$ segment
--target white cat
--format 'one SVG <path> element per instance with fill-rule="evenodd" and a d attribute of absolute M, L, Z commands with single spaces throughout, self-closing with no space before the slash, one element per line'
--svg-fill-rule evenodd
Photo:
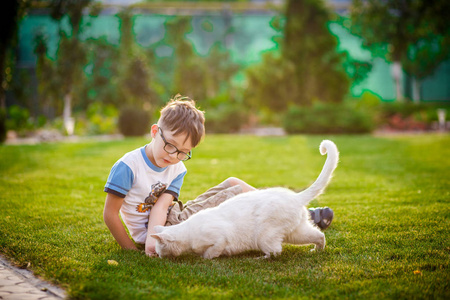
<path fill-rule="evenodd" d="M 201 211 L 179 224 L 167 227 L 155 226 L 156 234 L 150 235 L 157 240 L 156 251 L 160 257 L 178 256 L 184 253 L 191 252 L 201 255 L 205 258 L 210 259 L 223 255 L 233 255 L 249 250 L 259 249 L 264 253 L 266 258 L 280 254 L 282 250 L 282 242 L 301 245 L 314 244 L 316 249 L 325 249 L 325 235 L 311 223 L 309 213 L 305 207 L 310 201 L 322 193 L 331 178 L 333 172 L 337 165 L 339 154 L 336 146 L 332 141 L 324 140 L 319 147 L 322 155 L 328 153 L 323 169 L 315 182 L 307 189 L 299 193 L 283 188 L 270 188 L 240 194 L 224 202 L 218 206 Z"/>

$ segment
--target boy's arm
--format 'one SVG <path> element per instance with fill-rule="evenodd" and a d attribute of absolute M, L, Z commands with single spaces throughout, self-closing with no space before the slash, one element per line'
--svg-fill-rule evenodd
<path fill-rule="evenodd" d="M 149 219 L 147 236 L 145 246 L 145 251 L 148 256 L 156 256 L 155 248 L 156 240 L 149 235 L 156 233 L 153 228 L 157 225 L 161 225 L 164 226 L 167 220 L 167 212 L 169 207 L 172 203 L 174 198 L 171 194 L 163 193 L 158 199 L 154 206 L 152 208 L 149 215 Z"/>
<path fill-rule="evenodd" d="M 103 216 L 105 223 L 116 240 L 123 249 L 127 249 L 138 250 L 134 243 L 129 237 L 123 225 L 119 216 L 119 212 L 124 200 L 120 197 L 110 193 L 107 193 L 104 209 Z"/>

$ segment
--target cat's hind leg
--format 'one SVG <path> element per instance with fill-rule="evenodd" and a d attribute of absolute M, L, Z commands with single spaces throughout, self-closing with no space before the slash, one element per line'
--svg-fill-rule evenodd
<path fill-rule="evenodd" d="M 282 251 L 282 236 L 279 234 L 274 235 L 268 235 L 261 238 L 261 236 L 258 242 L 258 248 L 265 254 L 262 258 L 269 258 L 272 256 L 278 256 Z"/>
<path fill-rule="evenodd" d="M 218 257 L 222 254 L 224 250 L 224 246 L 223 242 L 219 242 L 207 248 L 204 252 L 202 256 L 206 259 L 212 259 Z"/>
<path fill-rule="evenodd" d="M 318 228 L 311 224 L 308 220 L 304 220 L 298 225 L 284 238 L 284 242 L 286 243 L 302 245 L 315 244 L 315 250 L 324 250 L 326 242 L 325 236 Z"/>

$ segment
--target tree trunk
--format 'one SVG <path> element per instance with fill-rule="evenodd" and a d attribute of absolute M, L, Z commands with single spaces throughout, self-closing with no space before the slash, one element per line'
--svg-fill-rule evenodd
<path fill-rule="evenodd" d="M 419 104 L 421 99 L 420 100 L 421 81 L 415 77 L 413 77 L 412 82 L 413 95 L 413 99 L 414 103 Z"/>
<path fill-rule="evenodd" d="M 2 43 L 0 46 L 0 109 L 6 109 L 5 93 L 5 89 L 3 87 L 4 74 L 5 70 L 4 70 L 6 55 L 6 48 Z"/>
<path fill-rule="evenodd" d="M 74 129 L 74 120 L 71 115 L 71 108 L 72 96 L 70 92 L 65 94 L 64 99 L 63 118 L 64 128 L 65 126 L 66 131 L 69 136 L 73 135 Z"/>
<path fill-rule="evenodd" d="M 399 61 L 395 61 L 392 65 L 392 75 L 395 82 L 396 88 L 396 100 L 399 101 L 403 101 L 402 84 L 402 69 L 401 64 Z"/>

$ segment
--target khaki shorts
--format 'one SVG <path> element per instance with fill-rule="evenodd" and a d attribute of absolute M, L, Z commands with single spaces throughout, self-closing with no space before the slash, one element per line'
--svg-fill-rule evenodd
<path fill-rule="evenodd" d="M 177 202 L 172 206 L 168 214 L 167 219 L 165 226 L 175 225 L 180 223 L 184 221 L 194 214 L 204 209 L 218 206 L 218 205 L 227 200 L 243 192 L 240 185 L 230 186 L 226 180 L 220 184 L 210 189 L 198 197 L 195 200 L 191 200 L 184 204 L 182 208 Z"/>

